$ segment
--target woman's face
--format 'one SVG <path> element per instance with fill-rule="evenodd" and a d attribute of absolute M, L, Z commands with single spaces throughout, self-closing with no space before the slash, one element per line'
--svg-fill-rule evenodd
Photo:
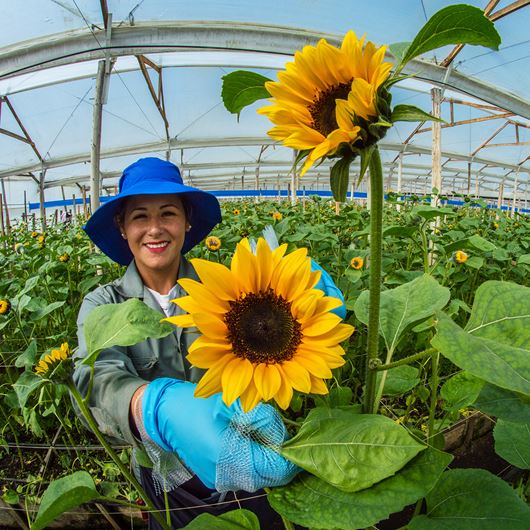
<path fill-rule="evenodd" d="M 129 198 L 126 204 L 121 228 L 126 238 L 140 273 L 145 274 L 165 272 L 169 274 L 176 274 L 180 261 L 180 255 L 184 242 L 186 231 L 189 227 L 182 202 L 178 195 L 140 195 Z"/>

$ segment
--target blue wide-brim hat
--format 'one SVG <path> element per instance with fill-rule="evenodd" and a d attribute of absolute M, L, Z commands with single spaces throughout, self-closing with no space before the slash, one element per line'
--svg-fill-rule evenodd
<path fill-rule="evenodd" d="M 119 193 L 105 202 L 95 211 L 83 228 L 93 242 L 110 258 L 121 265 L 129 265 L 133 259 L 133 255 L 126 240 L 121 235 L 120 230 L 115 221 L 115 217 L 119 210 L 121 202 L 127 197 L 142 195 L 175 194 L 182 195 L 191 213 L 190 229 L 186 234 L 181 253 L 184 254 L 205 238 L 217 223 L 221 222 L 221 212 L 219 202 L 215 196 L 199 189 L 184 185 L 179 169 L 171 162 L 152 157 L 140 159 L 125 169 L 119 181 Z"/>

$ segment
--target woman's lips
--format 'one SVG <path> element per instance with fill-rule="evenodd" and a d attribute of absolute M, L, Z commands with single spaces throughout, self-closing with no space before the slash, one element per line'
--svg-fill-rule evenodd
<path fill-rule="evenodd" d="M 146 243 L 145 245 L 148 250 L 152 253 L 161 253 L 165 251 L 169 244 L 169 242 L 165 241 L 160 241 L 162 242 L 158 242 Z"/>

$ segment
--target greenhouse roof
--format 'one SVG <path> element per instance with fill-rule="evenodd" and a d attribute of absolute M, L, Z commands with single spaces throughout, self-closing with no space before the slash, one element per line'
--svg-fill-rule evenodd
<path fill-rule="evenodd" d="M 12 180 L 43 177 L 45 188 L 89 184 L 96 73 L 101 59 L 110 74 L 103 107 L 100 167 L 104 186 L 112 190 L 123 167 L 141 155 L 166 156 L 181 166 L 186 180 L 205 189 L 224 189 L 286 186 L 293 160 L 293 152 L 276 144 L 266 134 L 271 124 L 256 112 L 259 102 L 242 111 L 239 120 L 224 108 L 221 98 L 222 76 L 243 67 L 274 79 L 296 50 L 323 37 L 337 45 L 350 28 L 379 45 L 411 40 L 430 15 L 452 2 L 437 0 L 383 0 L 365 3 L 346 0 L 193 1 L 157 0 L 27 0 L 20 2 L 4 2 L 0 27 L 0 176 Z M 482 189 L 496 194 L 502 181 L 525 192 L 530 174 L 530 39 L 530 1 L 475 1 L 467 2 L 488 12 L 503 40 L 498 51 L 467 45 L 449 63 L 450 46 L 410 62 L 405 73 L 417 76 L 395 86 L 392 103 L 408 103 L 430 111 L 432 107 L 431 87 L 443 88 L 442 169 L 444 191 L 475 192 L 478 180 Z M 432 136 L 429 125 L 400 122 L 391 129 L 380 145 L 389 188 L 402 161 L 403 188 L 430 190 Z M 313 169 L 300 182 L 308 188 L 327 187 L 329 171 L 326 163 Z"/>

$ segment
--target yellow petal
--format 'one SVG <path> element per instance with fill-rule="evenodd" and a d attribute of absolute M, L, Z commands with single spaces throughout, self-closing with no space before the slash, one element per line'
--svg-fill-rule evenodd
<path fill-rule="evenodd" d="M 294 358 L 294 362 L 295 362 L 302 366 L 311 374 L 317 377 L 324 378 L 332 378 L 332 373 L 330 369 L 322 358 L 316 354 L 310 353 L 306 351 L 303 352 L 299 351 Z"/>
<path fill-rule="evenodd" d="M 273 268 L 273 262 L 272 253 L 268 244 L 265 239 L 259 238 L 257 245 L 257 261 L 259 265 L 259 276 L 258 280 L 257 291 L 267 291 L 269 287 Z"/>
<path fill-rule="evenodd" d="M 186 357 L 190 364 L 199 368 L 206 369 L 210 368 L 213 365 L 221 358 L 225 356 L 228 350 L 214 346 L 207 346 L 203 347 L 197 348 L 192 352 L 188 353 Z"/>
<path fill-rule="evenodd" d="M 222 300 L 234 300 L 238 298 L 239 292 L 237 279 L 228 268 L 221 264 L 200 259 L 193 259 L 191 262 L 203 284 Z"/>
<path fill-rule="evenodd" d="M 185 311 L 191 314 L 204 311 L 205 304 L 204 300 L 198 299 L 191 296 L 186 296 L 171 301 L 177 303 L 178 301 L 178 306 Z M 226 313 L 227 309 L 222 309 L 213 305 L 209 305 L 208 309 L 215 313 L 222 314 Z"/>
<path fill-rule="evenodd" d="M 184 315 L 180 315 L 169 317 L 162 319 L 162 321 L 166 321 L 171 323 L 178 327 L 186 328 L 189 327 L 194 327 L 195 325 L 192 315 L 186 314 Z"/>
<path fill-rule="evenodd" d="M 354 331 L 354 327 L 348 324 L 340 323 L 336 327 L 329 331 L 321 334 L 305 338 L 302 339 L 302 342 L 306 342 L 312 345 L 321 344 L 327 346 L 334 346 L 345 340 L 351 336 Z"/>
<path fill-rule="evenodd" d="M 262 363 L 255 366 L 253 379 L 257 389 L 265 401 L 267 401 L 273 397 L 279 389 L 281 384 L 281 377 L 276 366 L 273 364 L 268 364 Z"/>
<path fill-rule="evenodd" d="M 325 313 L 342 306 L 343 302 L 339 299 L 331 296 L 326 296 L 319 299 L 315 313 L 317 314 L 321 313 Z"/>
<path fill-rule="evenodd" d="M 198 383 L 194 393 L 194 397 L 209 397 L 219 392 L 222 390 L 221 379 L 223 371 L 228 363 L 235 357 L 230 353 L 220 358 L 216 363 L 207 370 Z"/>
<path fill-rule="evenodd" d="M 318 336 L 330 331 L 342 321 L 341 317 L 332 313 L 325 313 L 323 314 L 318 314 L 306 321 L 302 323 L 302 331 L 305 336 Z"/>
<path fill-rule="evenodd" d="M 215 339 L 219 338 L 222 339 L 226 339 L 228 331 L 225 323 L 214 314 L 210 313 L 194 313 L 193 318 L 195 324 L 202 334 Z M 175 319 L 179 317 L 171 317 Z"/>
<path fill-rule="evenodd" d="M 244 412 L 248 412 L 254 408 L 261 400 L 261 396 L 256 387 L 253 381 L 251 380 L 245 391 L 243 393 L 240 398 L 242 409 L 243 407 Z"/>
<path fill-rule="evenodd" d="M 189 346 L 188 351 L 189 353 L 193 352 L 197 349 L 206 347 L 213 348 L 221 350 L 231 350 L 233 345 L 227 340 L 222 338 L 218 338 L 212 339 L 208 337 L 201 335 Z"/>
<path fill-rule="evenodd" d="M 223 390 L 223 400 L 226 405 L 229 406 L 245 391 L 252 379 L 254 367 L 247 359 L 236 358 L 228 363 L 223 372 L 221 381 Z"/>
<path fill-rule="evenodd" d="M 212 292 L 202 284 L 192 279 L 182 279 L 177 281 L 186 292 L 196 300 L 197 300 L 204 304 L 205 306 L 210 307 L 216 311 L 226 311 L 230 308 L 228 302 L 220 299 Z M 180 300 L 178 298 L 173 301 L 178 305 Z"/>
<path fill-rule="evenodd" d="M 310 393 L 323 395 L 328 394 L 329 391 L 326 384 L 325 383 L 322 379 L 312 376 L 311 377 L 311 388 Z"/>
<path fill-rule="evenodd" d="M 245 239 L 245 243 L 241 242 L 237 246 L 231 264 L 231 269 L 234 277 L 237 277 L 240 285 L 241 291 L 243 293 L 255 292 L 258 282 L 257 276 L 258 274 L 256 257 L 252 254 L 248 240 Z"/>
<path fill-rule="evenodd" d="M 281 409 L 286 410 L 289 406 L 291 402 L 293 395 L 293 389 L 284 375 L 282 369 L 279 364 L 278 367 L 281 376 L 281 385 L 278 391 L 274 397 L 275 400 Z"/>
<path fill-rule="evenodd" d="M 301 392 L 308 393 L 311 387 L 311 382 L 309 372 L 301 365 L 292 360 L 290 361 L 286 361 L 281 364 L 281 368 L 283 372 L 288 379 L 292 387 Z"/>

